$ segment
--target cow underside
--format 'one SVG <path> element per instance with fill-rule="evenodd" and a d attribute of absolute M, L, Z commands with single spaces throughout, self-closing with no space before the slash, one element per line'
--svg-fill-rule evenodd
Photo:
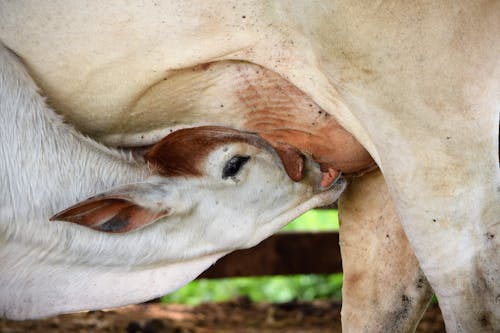
<path fill-rule="evenodd" d="M 69 111 L 64 114 L 71 123 L 82 124 L 81 130 L 109 145 L 125 147 L 149 145 L 156 142 L 176 129 L 204 125 L 221 125 L 256 132 L 271 143 L 285 142 L 312 156 L 319 163 L 328 165 L 345 173 L 355 173 L 373 169 L 375 164 L 369 154 L 355 138 L 349 133 L 327 112 L 321 108 L 308 96 L 280 75 L 259 65 L 240 61 L 222 61 L 200 65 L 192 68 L 175 71 L 143 92 L 127 109 L 115 115 L 116 119 L 111 122 L 105 114 L 82 114 Z M 94 117 L 93 121 L 89 121 L 86 117 Z"/>

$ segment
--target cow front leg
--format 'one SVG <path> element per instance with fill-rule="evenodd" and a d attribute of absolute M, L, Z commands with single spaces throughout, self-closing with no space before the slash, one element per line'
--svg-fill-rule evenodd
<path fill-rule="evenodd" d="M 413 332 L 429 303 L 432 291 L 420 267 L 403 230 L 398 215 L 389 195 L 383 176 L 379 170 L 375 171 L 353 180 L 339 201 L 340 235 L 340 242 L 344 273 L 342 317 L 342 332 Z"/>

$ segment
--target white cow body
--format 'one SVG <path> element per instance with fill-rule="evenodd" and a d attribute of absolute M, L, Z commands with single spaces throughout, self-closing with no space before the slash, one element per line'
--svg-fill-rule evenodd
<path fill-rule="evenodd" d="M 160 84 L 182 69 L 215 61 L 234 60 L 249 62 L 277 72 L 311 98 L 319 107 L 335 117 L 370 153 L 381 169 L 409 240 L 422 268 L 438 297 L 449 332 L 488 332 L 500 328 L 500 261 L 499 257 L 500 175 L 498 164 L 498 139 L 500 75 L 500 10 L 498 1 L 428 3 L 339 1 L 333 2 L 275 2 L 253 1 L 229 3 L 187 1 L 113 5 L 83 1 L 75 3 L 2 2 L 0 9 L 0 40 L 21 57 L 52 105 L 85 132 L 117 145 L 140 144 L 142 135 L 150 143 L 172 128 L 201 122 L 206 115 L 218 112 L 225 99 L 234 100 L 233 92 L 203 95 L 212 84 L 204 84 L 203 78 L 180 86 L 178 95 L 185 96 L 190 89 L 206 99 L 202 106 L 188 100 L 186 109 L 168 108 L 159 116 L 147 117 L 152 105 L 144 101 L 160 101 L 172 86 Z M 240 84 L 237 78 L 225 81 L 227 86 Z M 132 120 L 138 125 L 139 133 L 127 126 Z M 182 114 L 182 121 L 176 121 L 177 114 Z"/>

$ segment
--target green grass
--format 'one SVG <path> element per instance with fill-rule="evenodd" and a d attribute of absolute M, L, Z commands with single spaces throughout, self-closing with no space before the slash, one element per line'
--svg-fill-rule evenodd
<path fill-rule="evenodd" d="M 317 209 L 315 210 L 311 210 L 302 215 L 293 221 L 283 228 L 284 231 L 330 231 L 339 229 L 338 214 L 337 210 L 321 210 Z"/>
<path fill-rule="evenodd" d="M 264 301 L 269 302 L 285 302 L 293 300 L 301 300 L 308 301 L 320 298 L 331 298 L 340 299 L 341 295 L 342 274 L 334 274 L 332 275 L 303 275 L 242 278 L 230 278 L 210 280 L 200 280 L 194 281 L 172 294 L 162 297 L 161 301 L 167 303 L 178 303 L 196 305 L 205 302 L 217 302 L 229 300 L 239 296 L 246 296 L 253 301 L 258 302 Z"/>
<path fill-rule="evenodd" d="M 195 305 L 205 302 L 216 302 L 225 301 L 240 296 L 248 296 L 252 301 L 286 302 L 292 300 L 302 300 L 307 301 L 320 298 L 330 298 L 341 299 L 342 274 L 334 274 L 330 275 L 304 275 L 243 278 L 231 278 L 208 280 L 195 280 L 177 291 L 161 298 L 162 302 L 169 303 L 178 303 Z M 338 230 L 338 218 L 336 210 L 313 210 L 304 214 L 285 227 L 283 231 L 317 231 Z"/>

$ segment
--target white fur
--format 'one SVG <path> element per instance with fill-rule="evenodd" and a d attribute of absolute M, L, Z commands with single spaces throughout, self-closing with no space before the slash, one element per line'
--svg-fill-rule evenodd
<path fill-rule="evenodd" d="M 204 167 L 205 176 L 201 178 L 169 178 L 154 176 L 142 160 L 104 147 L 84 137 L 67 125 L 48 108 L 32 80 L 12 53 L 0 45 L 0 140 L 2 144 L 0 159 L 1 214 L 0 221 L 0 315 L 17 319 L 39 317 L 63 312 L 117 306 L 146 300 L 169 292 L 190 281 L 222 255 L 239 248 L 251 247 L 276 231 L 295 217 L 309 209 L 335 200 L 345 185 L 341 182 L 332 191 L 318 192 L 313 184 L 319 184 L 320 173 L 316 165 L 307 163 L 307 177 L 297 184 L 288 177 L 274 152 L 241 143 L 226 144 L 211 152 Z M 123 234 L 107 234 L 66 222 L 48 222 L 51 215 L 92 195 L 122 184 L 132 184 L 124 187 L 136 202 L 145 206 L 158 203 L 171 210 L 169 216 L 139 230 Z M 221 179 L 223 164 L 235 154 L 249 155 L 251 159 L 235 177 Z"/>

